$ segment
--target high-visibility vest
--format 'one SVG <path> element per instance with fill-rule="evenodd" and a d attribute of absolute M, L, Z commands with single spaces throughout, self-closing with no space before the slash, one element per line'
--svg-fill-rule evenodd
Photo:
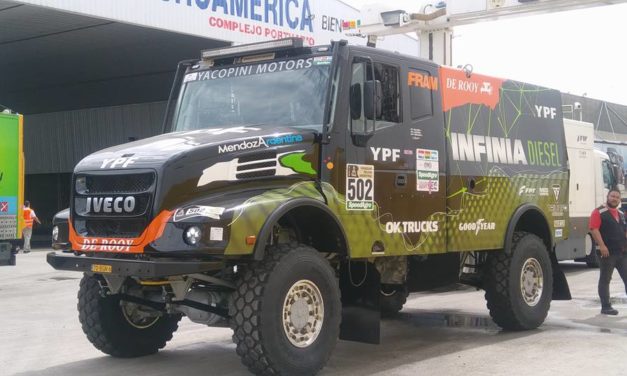
<path fill-rule="evenodd" d="M 33 226 L 34 217 L 33 214 L 33 210 L 30 208 L 24 208 L 23 213 L 24 223 L 25 227 L 30 228 L 34 227 Z"/>

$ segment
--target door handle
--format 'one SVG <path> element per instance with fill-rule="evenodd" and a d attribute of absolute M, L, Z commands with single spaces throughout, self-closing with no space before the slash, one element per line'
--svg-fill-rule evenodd
<path fill-rule="evenodd" d="M 397 187 L 402 187 L 406 186 L 407 182 L 407 175 L 405 174 L 398 174 L 397 176 L 396 174 L 395 185 Z"/>

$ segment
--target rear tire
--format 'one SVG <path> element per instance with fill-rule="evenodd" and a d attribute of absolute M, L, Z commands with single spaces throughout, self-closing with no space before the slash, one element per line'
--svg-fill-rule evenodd
<path fill-rule="evenodd" d="M 495 323 L 504 329 L 511 330 L 525 330 L 537 328 L 543 323 L 548 313 L 552 296 L 553 282 L 550 258 L 543 241 L 536 235 L 524 232 L 516 232 L 514 235 L 510 255 L 502 251 L 495 251 L 488 254 L 485 277 L 485 296 L 490 314 Z"/>
<path fill-rule="evenodd" d="M 82 328 L 88 339 L 96 348 L 105 353 L 115 357 L 129 358 L 143 356 L 155 353 L 166 345 L 178 327 L 178 323 L 181 319 L 181 315 L 166 315 L 155 311 L 153 316 L 149 316 L 140 320 L 134 318 L 134 314 L 127 311 L 126 302 L 121 301 L 118 295 L 101 296 L 100 280 L 97 276 L 84 275 L 81 281 L 78 296 L 78 302 L 79 318 Z"/>
<path fill-rule="evenodd" d="M 268 247 L 263 261 L 256 262 L 246 269 L 237 282 L 237 288 L 232 297 L 229 313 L 231 326 L 234 331 L 233 340 L 236 345 L 236 350 L 243 363 L 251 372 L 261 375 L 312 375 L 317 373 L 327 362 L 337 341 L 341 316 L 341 309 L 339 285 L 334 272 L 327 260 L 313 248 L 300 244 L 281 244 Z"/>

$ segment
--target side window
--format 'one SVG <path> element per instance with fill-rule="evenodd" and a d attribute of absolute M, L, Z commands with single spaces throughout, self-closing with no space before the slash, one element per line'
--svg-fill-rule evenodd
<path fill-rule="evenodd" d="M 418 84 L 418 81 L 423 82 L 432 82 L 434 79 L 428 71 L 415 68 L 410 68 L 409 71 L 408 78 L 410 85 L 409 85 L 411 108 L 411 119 L 415 120 L 431 116 L 433 115 L 433 103 L 432 90 L 430 89 L 428 84 Z"/>
<path fill-rule="evenodd" d="M 373 120 L 365 117 L 364 107 L 368 105 L 364 103 L 364 89 L 367 82 L 372 82 L 374 73 L 374 78 L 380 88 L 381 111 L 376 117 L 376 128 L 379 129 L 391 126 L 401 122 L 401 113 L 400 80 L 399 71 L 396 67 L 380 63 L 374 63 L 374 71 L 371 63 L 357 60 L 352 64 L 352 74 L 350 94 L 352 101 L 361 102 L 350 106 L 360 111 L 360 113 L 351 113 L 352 128 L 353 132 L 366 132 L 366 123 Z"/>
<path fill-rule="evenodd" d="M 375 79 L 381 82 L 382 94 L 382 111 L 381 116 L 376 119 L 382 122 L 381 126 L 377 123 L 377 127 L 393 125 L 388 123 L 400 123 L 400 103 L 399 72 L 397 68 L 395 67 L 383 64 L 375 63 Z"/>
<path fill-rule="evenodd" d="M 350 89 L 351 105 L 350 118 L 351 116 L 352 131 L 358 133 L 364 133 L 366 124 L 363 107 L 363 91 L 367 66 L 366 63 L 356 62 L 352 64 L 352 76 Z"/>

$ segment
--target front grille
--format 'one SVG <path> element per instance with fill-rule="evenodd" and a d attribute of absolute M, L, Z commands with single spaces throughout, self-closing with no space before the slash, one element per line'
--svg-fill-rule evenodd
<path fill-rule="evenodd" d="M 116 175 L 85 175 L 85 183 L 86 191 L 77 193 L 94 194 L 136 193 L 148 191 L 152 186 L 155 180 L 155 174 L 151 172 L 146 172 L 148 173 Z"/>
<path fill-rule="evenodd" d="M 72 203 L 73 225 L 78 235 L 84 237 L 131 238 L 139 237 L 151 220 L 151 209 L 156 183 L 156 172 L 147 170 L 134 171 L 113 171 L 76 174 L 74 178 L 74 191 Z"/>
<path fill-rule="evenodd" d="M 106 220 L 102 219 L 93 219 L 76 221 L 77 227 L 77 231 L 80 236 L 93 237 L 127 238 L 136 238 L 142 233 L 147 225 L 147 220 L 144 218 L 140 218 L 136 219 L 115 220 L 111 219 Z"/>

